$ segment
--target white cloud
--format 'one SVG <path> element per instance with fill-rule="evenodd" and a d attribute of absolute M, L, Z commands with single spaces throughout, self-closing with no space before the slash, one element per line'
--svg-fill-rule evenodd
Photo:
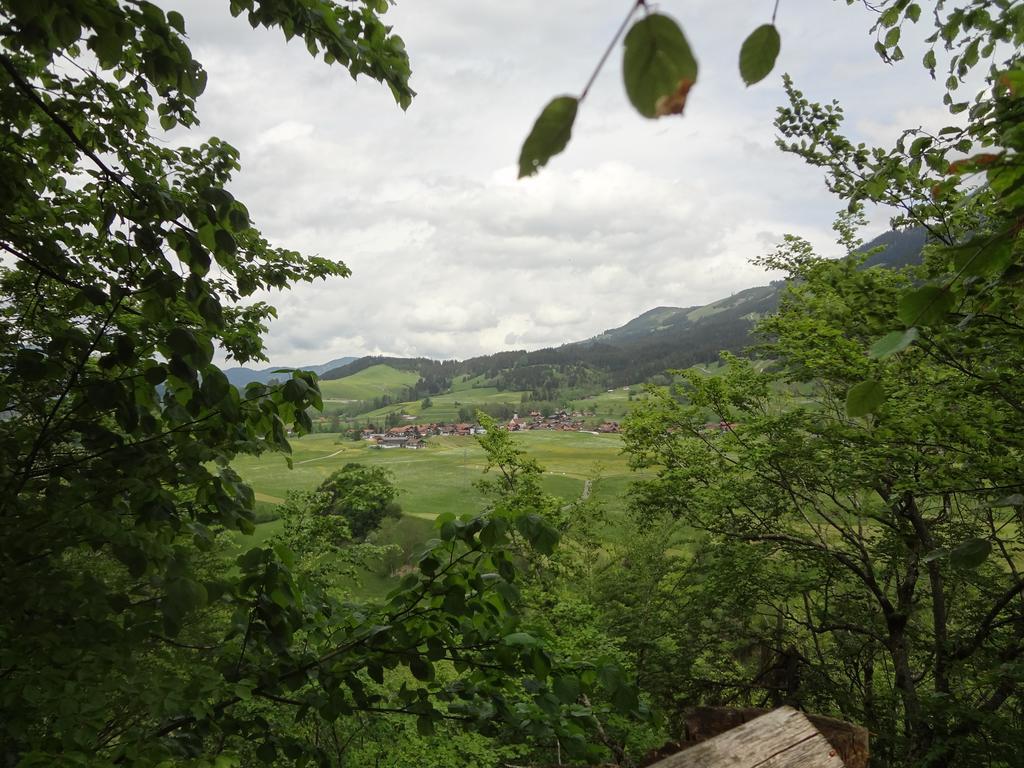
<path fill-rule="evenodd" d="M 286 45 L 279 31 L 251 30 L 243 19 L 231 20 L 223 3 L 175 2 L 185 15 L 194 52 L 209 71 L 209 88 L 199 103 L 203 126 L 190 141 L 217 134 L 242 150 L 242 169 L 232 186 L 271 242 L 344 261 L 354 272 L 350 279 L 307 285 L 269 297 L 280 312 L 268 335 L 269 353 L 277 364 L 317 363 L 333 357 L 369 353 L 462 357 L 504 349 L 553 345 L 590 336 L 658 305 L 699 305 L 772 278 L 748 261 L 769 250 L 785 232 L 799 233 L 830 253 L 832 213 L 841 206 L 827 195 L 820 174 L 774 148 L 773 113 L 784 98 L 778 75 L 787 70 L 811 100 L 841 99 L 858 140 L 891 142 L 902 125 L 931 124 L 942 117 L 940 93 L 907 50 L 908 62 L 892 69 L 871 50 L 870 15 L 861 8 L 826 3 L 782 5 L 778 19 L 784 41 L 776 74 L 755 88 L 745 89 L 735 68 L 739 44 L 769 10 L 765 3 L 664 2 L 659 9 L 679 17 L 700 60 L 701 74 L 683 118 L 652 122 L 633 114 L 623 95 L 617 55 L 612 57 L 581 109 L 570 146 L 534 179 L 514 179 L 519 145 L 543 104 L 552 96 L 581 88 L 628 5 L 581 0 L 476 3 L 402 0 L 388 15 L 410 51 L 418 97 L 406 114 L 393 104 L 386 88 L 311 59 L 299 40 Z"/>

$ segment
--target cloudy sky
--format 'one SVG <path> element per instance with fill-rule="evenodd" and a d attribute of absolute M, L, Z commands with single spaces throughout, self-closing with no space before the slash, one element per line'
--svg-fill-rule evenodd
<path fill-rule="evenodd" d="M 467 3 L 463 0 L 399 0 L 386 17 L 408 44 L 417 99 L 406 113 L 395 105 L 387 88 L 310 58 L 300 40 L 286 44 L 280 31 L 256 31 L 227 12 L 227 2 L 168 0 L 163 5 L 183 11 L 193 52 L 210 74 L 199 108 L 202 124 L 187 141 L 218 135 L 241 150 L 243 166 L 232 187 L 272 243 L 346 262 L 353 276 L 269 296 L 280 313 L 266 341 L 274 365 L 316 364 L 343 355 L 382 354 L 464 357 L 511 348 L 534 348 L 587 338 L 658 305 L 699 305 L 772 279 L 748 260 L 771 249 L 784 233 L 801 234 L 827 254 L 836 254 L 830 223 L 840 204 L 826 192 L 820 173 L 775 149 L 772 119 L 784 97 L 780 74 L 787 71 L 811 100 L 839 99 L 847 111 L 847 131 L 859 140 L 890 145 L 903 127 L 945 125 L 940 89 L 918 65 L 924 48 L 904 43 L 908 61 L 887 67 L 872 50 L 871 15 L 860 7 L 826 0 L 781 0 L 777 21 L 784 43 L 774 75 L 751 89 L 744 88 L 735 63 L 744 35 L 771 17 L 771 0 L 666 0 L 657 7 L 680 21 L 702 67 L 683 116 L 648 122 L 630 109 L 620 80 L 621 50 L 612 56 L 581 109 L 569 148 L 533 179 L 515 180 L 518 149 L 543 105 L 554 95 L 579 92 L 629 5 L 628 0 L 528 0 Z M 884 229 L 888 213 L 876 210 L 868 238 Z"/>

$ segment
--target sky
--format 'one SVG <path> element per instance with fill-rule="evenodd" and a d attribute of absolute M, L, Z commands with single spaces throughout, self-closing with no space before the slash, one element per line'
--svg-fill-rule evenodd
<path fill-rule="evenodd" d="M 274 365 L 318 364 L 340 356 L 375 354 L 459 359 L 509 349 L 532 349 L 585 339 L 658 306 L 698 306 L 777 277 L 749 263 L 791 233 L 808 238 L 822 255 L 839 255 L 830 224 L 842 204 L 827 192 L 821 172 L 776 149 L 772 119 L 785 98 L 780 77 L 786 71 L 811 101 L 839 100 L 847 114 L 846 132 L 856 140 L 890 147 L 903 128 L 947 125 L 941 89 L 918 64 L 925 48 L 905 38 L 906 61 L 891 67 L 873 52 L 872 15 L 861 6 L 825 0 L 781 0 L 777 18 L 783 46 L 773 75 L 747 89 L 738 74 L 738 52 L 745 35 L 771 17 L 773 1 L 667 0 L 656 7 L 681 23 L 701 69 L 683 116 L 647 121 L 630 108 L 621 82 L 621 46 L 615 50 L 580 109 L 569 147 L 534 178 L 516 180 L 518 149 L 544 104 L 555 95 L 579 93 L 630 5 L 629 0 L 528 0 L 467 3 L 463 0 L 399 0 L 384 17 L 407 44 L 417 96 L 406 113 L 396 105 L 386 87 L 311 58 L 299 39 L 286 43 L 280 30 L 252 30 L 244 18 L 231 18 L 226 1 L 168 0 L 162 5 L 183 12 L 191 50 L 210 75 L 199 104 L 200 127 L 172 140 L 196 143 L 216 135 L 240 149 L 242 167 L 230 187 L 271 243 L 346 263 L 353 275 L 262 296 L 279 310 L 265 341 Z M 888 211 L 876 210 L 863 236 L 867 239 L 887 229 Z"/>

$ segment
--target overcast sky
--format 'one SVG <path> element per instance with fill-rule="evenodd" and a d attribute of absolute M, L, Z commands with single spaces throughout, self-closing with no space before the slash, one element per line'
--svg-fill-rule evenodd
<path fill-rule="evenodd" d="M 286 44 L 280 30 L 256 31 L 227 12 L 227 1 L 166 0 L 163 6 L 183 11 L 193 52 L 209 72 L 209 85 L 198 106 L 202 124 L 187 141 L 219 136 L 241 150 L 242 166 L 231 187 L 271 243 L 346 262 L 354 275 L 268 296 L 280 313 L 266 338 L 270 359 L 278 365 L 317 364 L 338 356 L 372 354 L 463 358 L 504 349 L 542 347 L 587 338 L 658 305 L 700 305 L 773 278 L 748 262 L 790 233 L 803 235 L 827 255 L 836 254 L 830 221 L 841 204 L 826 192 L 821 174 L 775 148 L 772 118 L 784 98 L 780 75 L 787 71 L 811 100 L 839 99 L 847 111 L 847 130 L 855 139 L 889 145 L 904 127 L 945 125 L 940 91 L 918 64 L 924 49 L 906 42 L 907 61 L 892 68 L 872 51 L 871 16 L 859 6 L 825 0 L 781 0 L 777 21 L 783 41 L 777 69 L 767 80 L 747 90 L 735 64 L 744 35 L 771 17 L 771 1 L 668 0 L 657 7 L 680 21 L 699 60 L 700 73 L 683 116 L 647 122 L 629 107 L 621 81 L 621 48 L 612 56 L 581 109 L 569 148 L 533 179 L 515 180 L 518 149 L 541 108 L 554 95 L 579 92 L 629 6 L 629 0 L 491 0 L 399 0 L 386 17 L 408 44 L 417 98 L 404 114 L 385 87 L 310 58 L 300 40 Z M 885 229 L 887 213 L 876 211 L 867 238 Z"/>

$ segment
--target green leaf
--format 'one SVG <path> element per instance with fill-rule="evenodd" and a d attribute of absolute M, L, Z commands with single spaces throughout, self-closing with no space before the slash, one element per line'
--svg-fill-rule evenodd
<path fill-rule="evenodd" d="M 432 664 L 422 657 L 416 656 L 410 660 L 409 668 L 414 677 L 418 680 L 428 682 L 434 680 L 434 668 Z"/>
<path fill-rule="evenodd" d="M 533 647 L 538 645 L 539 641 L 534 637 L 528 633 L 522 632 L 518 632 L 507 635 L 502 639 L 506 645 L 529 647 Z"/>
<path fill-rule="evenodd" d="M 971 537 L 952 549 L 949 556 L 950 562 L 954 567 L 965 569 L 974 569 L 981 565 L 988 557 L 992 548 L 991 542 L 985 539 Z"/>
<path fill-rule="evenodd" d="M 873 359 L 884 359 L 892 355 L 903 351 L 915 341 L 919 335 L 917 328 L 912 328 L 890 332 L 870 347 L 869 354 Z"/>
<path fill-rule="evenodd" d="M 605 690 L 612 693 L 624 685 L 626 685 L 625 677 L 621 668 L 614 664 L 604 664 L 597 670 L 597 679 Z"/>
<path fill-rule="evenodd" d="M 653 119 L 671 114 L 679 114 L 683 111 L 688 93 L 697 80 L 698 64 L 682 31 L 674 20 L 662 14 L 651 14 L 633 24 L 624 41 L 623 76 L 628 98 L 639 113 L 645 117 Z"/>
<path fill-rule="evenodd" d="M 165 366 L 158 364 L 145 370 L 144 375 L 145 380 L 151 385 L 156 386 L 164 382 L 167 377 L 167 370 Z"/>
<path fill-rule="evenodd" d="M 545 521 L 542 520 L 535 530 L 535 534 L 530 539 L 530 543 L 539 553 L 551 556 L 554 552 L 560 539 L 560 535 L 556 529 Z"/>
<path fill-rule="evenodd" d="M 846 403 L 847 414 L 851 417 L 863 417 L 875 412 L 885 401 L 886 397 L 884 388 L 880 382 L 872 380 L 868 380 L 851 387 L 847 394 Z"/>
<path fill-rule="evenodd" d="M 431 737 L 434 733 L 434 722 L 432 718 L 428 716 L 419 716 L 416 720 L 416 725 L 417 733 L 422 737 Z"/>
<path fill-rule="evenodd" d="M 217 229 L 214 235 L 216 247 L 216 251 L 218 255 L 223 254 L 230 257 L 235 255 L 237 251 L 237 244 L 233 236 L 226 229 Z"/>
<path fill-rule="evenodd" d="M 165 594 L 164 611 L 175 617 L 179 618 L 189 612 L 207 605 L 208 596 L 205 587 L 200 583 L 190 579 L 184 578 L 174 580 L 169 583 Z"/>
<path fill-rule="evenodd" d="M 567 145 L 570 138 L 578 107 L 578 99 L 570 96 L 561 96 L 555 98 L 545 106 L 524 143 L 520 153 L 518 178 L 534 175 L 555 155 L 563 151 Z"/>
<path fill-rule="evenodd" d="M 175 353 L 181 356 L 187 356 L 195 352 L 198 348 L 198 344 L 192 332 L 185 328 L 181 327 L 174 327 L 168 334 L 166 340 L 168 347 Z"/>
<path fill-rule="evenodd" d="M 262 762 L 266 764 L 273 764 L 277 756 L 277 751 L 275 745 L 269 741 L 265 741 L 258 746 L 255 751 L 256 757 Z"/>
<path fill-rule="evenodd" d="M 202 378 L 201 390 L 206 401 L 209 405 L 213 406 L 217 404 L 227 396 L 231 388 L 231 384 L 223 372 L 215 366 L 209 366 L 203 371 Z"/>
<path fill-rule="evenodd" d="M 919 157 L 933 142 L 933 138 L 929 136 L 919 136 L 912 142 L 909 153 L 912 157 Z"/>
<path fill-rule="evenodd" d="M 773 24 L 764 24 L 753 31 L 745 40 L 740 50 L 739 67 L 742 79 L 749 86 L 761 81 L 773 70 L 781 45 L 781 39 L 777 29 Z"/>
<path fill-rule="evenodd" d="M 899 303 L 898 313 L 899 317 L 907 326 L 922 325 L 932 325 L 942 322 L 955 303 L 955 299 L 949 289 L 931 285 L 927 285 L 904 294 Z"/>
<path fill-rule="evenodd" d="M 978 237 L 964 244 L 947 249 L 945 253 L 952 257 L 952 263 L 958 274 L 964 277 L 975 276 L 984 276 L 1004 269 L 1013 261 L 1013 238 L 1009 230 L 994 236 Z"/>
<path fill-rule="evenodd" d="M 618 711 L 623 713 L 635 711 L 639 705 L 639 699 L 636 689 L 630 685 L 624 684 L 615 689 L 611 695 L 612 702 Z"/>
<path fill-rule="evenodd" d="M 580 682 L 576 677 L 568 676 L 557 677 L 553 685 L 553 690 L 556 696 L 565 704 L 570 704 L 576 701 L 579 697 L 581 690 Z"/>
<path fill-rule="evenodd" d="M 168 24 L 179 33 L 184 34 L 185 32 L 185 24 L 182 15 L 176 11 L 172 10 L 167 12 L 167 16 L 166 16 Z"/>

